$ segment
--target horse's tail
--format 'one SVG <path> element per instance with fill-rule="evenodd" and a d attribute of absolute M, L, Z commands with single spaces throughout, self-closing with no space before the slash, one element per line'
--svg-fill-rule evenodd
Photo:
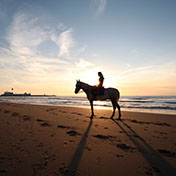
<path fill-rule="evenodd" d="M 120 94 L 119 90 L 115 89 L 117 90 L 117 103 L 118 103 L 120 98 Z"/>

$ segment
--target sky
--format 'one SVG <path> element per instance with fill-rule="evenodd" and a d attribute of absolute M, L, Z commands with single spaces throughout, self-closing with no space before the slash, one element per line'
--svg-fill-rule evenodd
<path fill-rule="evenodd" d="M 13 88 L 14 93 L 22 93 L 27 92 L 33 94 L 53 94 L 63 96 L 73 96 L 76 82 L 78 79 L 91 85 L 98 85 L 98 71 L 102 72 L 105 78 L 104 83 L 105 88 L 110 87 L 114 87 L 118 89 L 122 96 L 141 96 L 176 95 L 176 0 L 0 0 L 0 94 Z M 83 96 L 83 94 L 78 95 Z"/>

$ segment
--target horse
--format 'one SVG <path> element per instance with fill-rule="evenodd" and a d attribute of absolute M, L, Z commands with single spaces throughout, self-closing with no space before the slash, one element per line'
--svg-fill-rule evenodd
<path fill-rule="evenodd" d="M 118 108 L 119 115 L 118 120 L 121 120 L 121 112 L 119 104 L 118 104 L 120 96 L 120 92 L 117 89 L 113 88 L 105 88 L 104 90 L 104 94 L 102 95 L 98 95 L 95 97 L 93 93 L 93 91 L 95 88 L 95 86 L 92 86 L 83 82 L 82 82 L 79 80 L 77 80 L 75 90 L 75 94 L 77 94 L 81 88 L 86 94 L 87 96 L 88 101 L 89 100 L 91 108 L 91 111 L 92 113 L 90 118 L 92 119 L 94 116 L 93 101 L 100 100 L 100 101 L 104 101 L 108 99 L 110 99 L 112 103 L 113 107 L 113 112 L 111 117 L 109 118 L 113 119 L 113 116 L 114 118 L 116 108 Z"/>

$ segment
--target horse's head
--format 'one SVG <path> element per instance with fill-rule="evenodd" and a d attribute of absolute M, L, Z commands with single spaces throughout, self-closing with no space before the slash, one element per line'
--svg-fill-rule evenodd
<path fill-rule="evenodd" d="M 80 80 L 77 80 L 76 84 L 75 93 L 76 95 L 78 93 L 81 88 L 81 84 Z"/>

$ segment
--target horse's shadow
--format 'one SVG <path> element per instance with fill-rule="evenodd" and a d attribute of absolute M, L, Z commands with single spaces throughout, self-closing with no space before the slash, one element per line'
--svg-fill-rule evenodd
<path fill-rule="evenodd" d="M 77 171 L 77 169 L 79 165 L 83 152 L 83 151 L 85 148 L 86 143 L 88 136 L 89 133 L 92 125 L 93 124 L 93 120 L 91 118 L 88 126 L 80 141 L 80 143 L 79 143 L 77 148 L 70 162 L 68 169 L 68 174 L 65 175 L 75 175 Z"/>
<path fill-rule="evenodd" d="M 167 175 L 172 176 L 176 175 L 176 171 L 174 167 L 167 161 L 154 149 L 142 138 L 128 125 L 122 120 L 123 121 L 117 121 L 113 119 L 112 120 L 127 136 L 133 143 L 138 151 L 141 153 L 144 158 L 155 172 L 157 174 L 163 176 Z M 131 133 L 127 132 L 127 130 L 125 130 L 126 126 Z M 123 126 L 121 125 L 122 123 L 123 125 Z"/>

